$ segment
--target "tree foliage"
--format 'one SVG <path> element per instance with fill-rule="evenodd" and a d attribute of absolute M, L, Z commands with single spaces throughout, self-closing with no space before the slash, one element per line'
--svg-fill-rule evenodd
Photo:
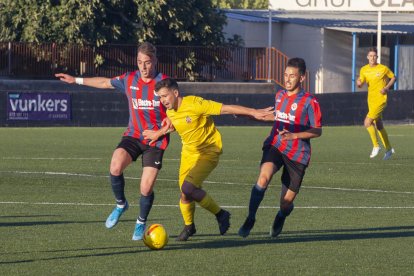
<path fill-rule="evenodd" d="M 269 0 L 213 0 L 213 3 L 219 7 L 222 8 L 243 9 L 268 9 Z M 284 0 L 287 1 L 289 0 Z"/>
<path fill-rule="evenodd" d="M 49 62 L 53 59 L 51 53 L 46 53 L 36 45 L 50 42 L 60 44 L 61 51 L 69 51 L 69 44 L 84 44 L 98 46 L 93 48 L 94 58 L 94 67 L 117 66 L 117 62 L 109 60 L 100 53 L 104 47 L 99 47 L 108 44 L 137 44 L 147 40 L 157 45 L 208 46 L 209 50 L 197 55 L 193 50 L 185 51 L 176 51 L 173 56 L 178 60 L 177 66 L 183 68 L 187 74 L 189 80 L 195 80 L 200 78 L 195 72 L 201 67 L 212 66 L 225 69 L 226 61 L 232 59 L 228 51 L 216 51 L 215 46 L 238 47 L 243 46 L 243 40 L 237 36 L 225 41 L 223 31 L 226 20 L 224 13 L 220 10 L 217 1 L 197 0 L 50 0 L 0 0 L 0 42 L 36 42 L 29 46 L 38 62 Z M 245 4 L 250 1 L 237 1 Z"/>
<path fill-rule="evenodd" d="M 148 41 L 161 45 L 195 45 L 210 46 L 219 45 L 224 42 L 223 29 L 225 22 L 225 15 L 210 1 L 198 0 L 72 0 L 0 0 L 0 41 L 45 42 L 70 43 L 90 43 L 98 46 L 107 43 L 138 43 L 144 41 Z"/>

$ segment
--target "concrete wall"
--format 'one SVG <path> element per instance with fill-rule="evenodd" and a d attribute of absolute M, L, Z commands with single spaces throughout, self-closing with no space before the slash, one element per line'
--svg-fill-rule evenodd
<path fill-rule="evenodd" d="M 314 91 L 317 93 L 327 93 L 338 92 L 338 88 L 343 89 L 340 91 L 352 91 L 352 71 L 349 69 L 352 68 L 352 47 L 348 47 L 352 44 L 352 36 L 347 33 L 328 30 L 324 30 L 323 45 L 323 56 L 320 70 L 323 72 L 323 79 L 320 87 L 320 91 Z"/>
<path fill-rule="evenodd" d="M 323 38 L 323 34 L 322 29 L 298 25 L 294 24 L 284 23 L 282 33 L 282 45 L 279 49 L 289 57 L 302 57 L 306 62 L 308 72 L 309 70 L 310 84 L 310 91 L 317 93 L 316 89 L 317 75 L 319 74 L 322 63 L 322 55 L 324 50 L 322 46 Z"/>
<path fill-rule="evenodd" d="M 77 85 L 68 85 L 58 81 L 46 81 L 0 80 L 0 127 L 51 126 L 127 126 L 128 116 L 127 102 L 124 94 L 113 90 L 100 90 Z M 72 99 L 72 120 L 68 121 L 7 121 L 7 92 L 70 92 Z M 209 99 L 229 104 L 236 104 L 259 108 L 265 108 L 274 104 L 275 85 L 266 83 L 204 83 L 179 83 L 183 95 L 196 94 Z M 331 93 L 317 95 L 323 112 L 323 125 L 361 125 L 367 112 L 366 92 L 352 93 Z M 389 95 L 388 106 L 384 114 L 384 120 L 403 123 L 414 123 L 414 91 L 392 91 Z M 217 125 L 270 125 L 270 123 L 257 122 L 248 118 L 226 115 L 214 117 Z"/>
<path fill-rule="evenodd" d="M 409 89 L 410 87 L 414 87 L 414 61 L 413 63 L 414 57 L 414 45 L 409 45 L 411 46 L 400 46 L 399 51 L 398 51 L 400 56 L 404 56 L 404 58 L 399 61 L 398 72 L 394 72 L 398 74 L 399 84 L 398 82 L 399 88 L 400 89 Z"/>

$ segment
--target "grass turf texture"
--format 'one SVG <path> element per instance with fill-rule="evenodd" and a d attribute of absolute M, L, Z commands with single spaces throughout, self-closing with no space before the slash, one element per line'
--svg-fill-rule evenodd
<path fill-rule="evenodd" d="M 114 229 L 107 230 L 103 223 L 113 207 L 114 202 L 108 179 L 108 168 L 111 155 L 123 132 L 122 128 L 0 128 L 0 268 L 3 275 L 23 274 L 32 275 L 102 274 L 169 275 L 187 274 L 198 275 L 273 275 L 277 274 L 350 275 L 408 275 L 412 273 L 414 250 L 414 187 L 413 183 L 414 157 L 414 126 L 386 126 L 396 152 L 390 161 L 381 161 L 384 151 L 375 159 L 369 159 L 371 147 L 368 135 L 363 127 L 325 127 L 321 138 L 312 140 L 313 155 L 300 192 L 296 200 L 296 209 L 287 220 L 282 234 L 276 239 L 267 238 L 279 201 L 280 173 L 276 174 L 258 212 L 256 224 L 249 237 L 243 240 L 236 233 L 245 219 L 251 188 L 257 178 L 262 143 L 271 127 L 219 127 L 223 137 L 224 151 L 219 165 L 204 184 L 204 188 L 222 205 L 232 213 L 231 228 L 225 236 L 219 236 L 215 217 L 198 206 L 196 213 L 197 234 L 184 244 L 173 240 L 181 230 L 183 225 L 178 206 L 179 192 L 177 182 L 180 146 L 179 136 L 173 134 L 155 190 L 155 202 L 148 223 L 162 223 L 170 235 L 170 242 L 162 251 L 152 251 L 141 242 L 131 240 L 138 209 L 138 185 L 141 172 L 141 161 L 136 162 L 126 170 L 126 195 L 132 205 Z"/>

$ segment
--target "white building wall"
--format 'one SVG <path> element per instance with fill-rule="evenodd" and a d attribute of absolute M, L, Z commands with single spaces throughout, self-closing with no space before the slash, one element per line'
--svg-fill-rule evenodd
<path fill-rule="evenodd" d="M 399 63 L 399 71 L 397 75 L 397 79 L 399 80 L 399 87 L 397 88 L 404 90 L 409 90 L 414 88 L 414 62 L 413 64 L 414 58 L 414 46 L 412 45 L 410 46 L 400 46 L 399 53 L 400 56 L 406 58 L 402 58 Z"/>
<path fill-rule="evenodd" d="M 320 71 L 322 63 L 323 44 L 323 33 L 320 28 L 308 27 L 294 24 L 284 23 L 282 29 L 281 46 L 277 48 L 289 57 L 300 57 L 305 60 L 310 79 L 310 92 L 318 93 L 321 85 L 321 80 Z"/>
<path fill-rule="evenodd" d="M 227 21 L 228 23 L 223 29 L 226 38 L 230 38 L 237 34 L 243 38 L 245 47 L 268 47 L 269 36 L 268 27 L 268 23 L 256 22 L 249 22 L 228 18 Z M 274 23 L 272 26 L 272 43 L 273 47 L 279 48 L 281 44 L 280 33 L 281 25 Z"/>
<path fill-rule="evenodd" d="M 285 23 L 272 23 L 272 46 L 284 53 L 289 57 L 301 57 L 305 59 L 310 78 L 310 92 L 315 93 L 331 93 L 348 92 L 352 91 L 352 49 L 353 39 L 351 33 L 295 24 Z M 227 37 L 233 37 L 234 33 L 240 35 L 243 39 L 245 43 L 245 47 L 268 47 L 268 24 L 263 22 L 259 23 L 236 20 L 228 18 L 228 25 L 223 29 Z M 356 78 L 358 77 L 360 69 L 363 65 L 367 64 L 366 56 L 368 48 L 357 48 L 356 59 Z M 386 47 L 382 47 L 382 55 L 381 60 L 383 64 L 389 66 L 390 54 L 390 49 Z M 356 88 L 357 91 L 367 91 L 366 85 L 360 89 Z"/>
<path fill-rule="evenodd" d="M 353 43 L 352 34 L 344 32 L 336 31 L 325 29 L 324 32 L 323 62 L 322 63 L 323 81 L 322 90 L 318 93 L 352 92 L 352 45 Z"/>

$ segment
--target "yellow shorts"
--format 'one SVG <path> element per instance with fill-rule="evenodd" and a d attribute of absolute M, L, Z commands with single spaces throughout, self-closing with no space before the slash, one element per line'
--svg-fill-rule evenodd
<path fill-rule="evenodd" d="M 368 105 L 368 109 L 369 109 L 367 116 L 369 118 L 374 120 L 378 119 L 382 119 L 382 114 L 385 109 L 386 105 L 386 103 L 384 103 L 382 104 L 373 106 Z"/>
<path fill-rule="evenodd" d="M 180 191 L 184 180 L 191 183 L 198 188 L 201 188 L 203 182 L 214 169 L 218 165 L 220 153 L 210 152 L 212 153 L 205 154 L 207 153 L 197 154 L 182 153 L 181 157 L 181 161 L 179 175 L 179 179 Z"/>

